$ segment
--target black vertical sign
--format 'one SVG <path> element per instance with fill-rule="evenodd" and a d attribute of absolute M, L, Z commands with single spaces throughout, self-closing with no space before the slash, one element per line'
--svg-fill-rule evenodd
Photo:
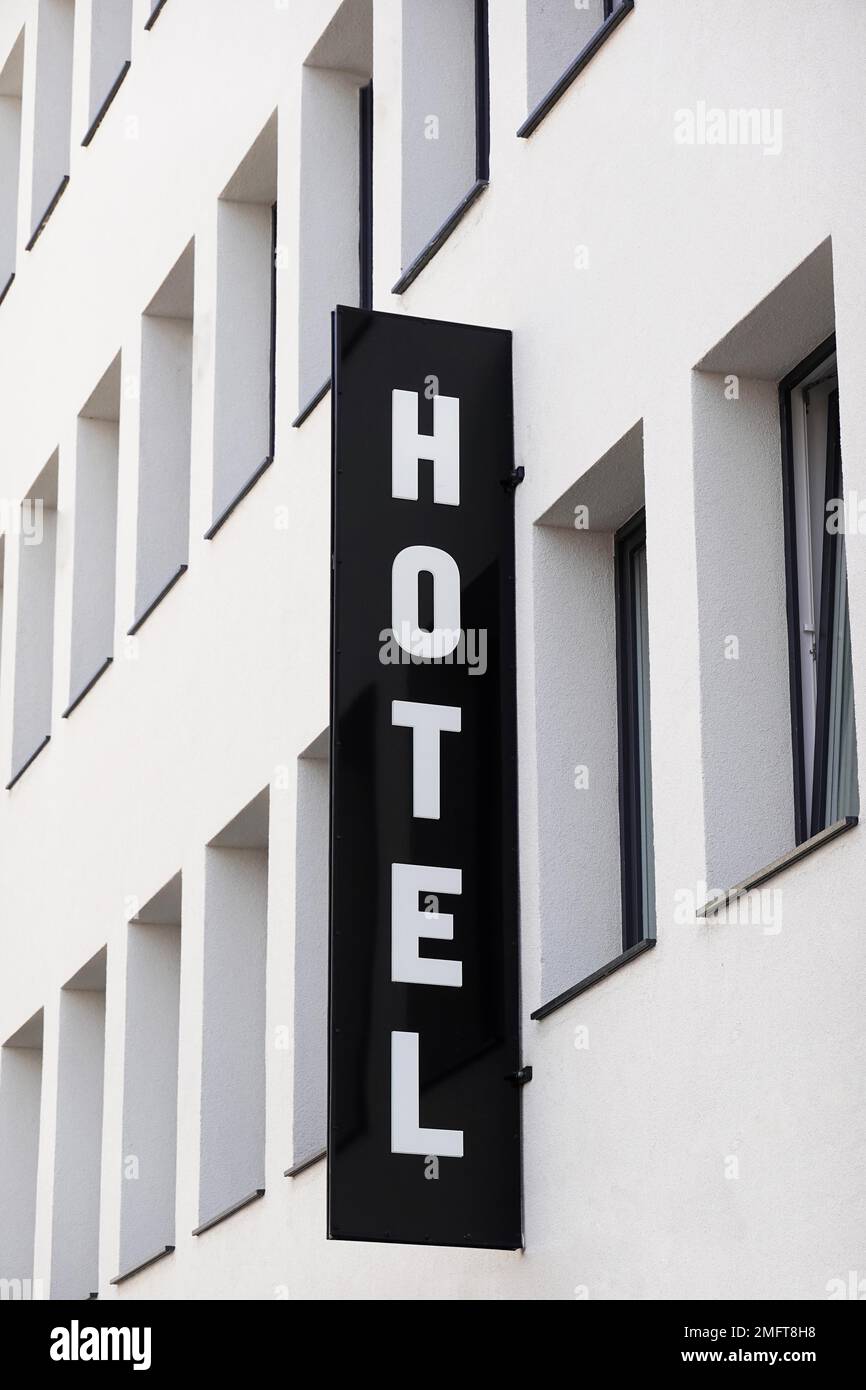
<path fill-rule="evenodd" d="M 504 331 L 340 307 L 334 317 L 333 398 L 333 568 L 331 738 L 331 886 L 328 1224 L 331 1238 L 507 1248 L 521 1246 L 518 948 L 511 334 Z"/>

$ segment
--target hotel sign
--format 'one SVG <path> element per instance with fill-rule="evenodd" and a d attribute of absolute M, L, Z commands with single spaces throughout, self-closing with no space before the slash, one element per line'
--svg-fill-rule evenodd
<path fill-rule="evenodd" d="M 334 317 L 331 770 L 331 880 L 328 1229 L 331 1238 L 507 1248 L 521 1246 L 517 853 L 511 336 L 509 332 L 340 307 Z"/>

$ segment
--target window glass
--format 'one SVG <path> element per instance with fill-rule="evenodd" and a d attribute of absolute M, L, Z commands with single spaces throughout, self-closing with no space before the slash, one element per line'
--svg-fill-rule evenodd
<path fill-rule="evenodd" d="M 790 391 L 791 458 L 795 524 L 796 560 L 795 570 L 798 672 L 802 710 L 802 765 L 805 832 L 811 836 L 843 817 L 859 813 L 853 683 L 845 546 L 846 513 L 842 472 L 838 386 L 835 354 L 831 354 L 811 370 L 803 382 Z"/>
<path fill-rule="evenodd" d="M 645 937 L 654 936 L 655 907 L 650 744 L 650 703 L 646 536 L 644 512 L 640 510 L 616 535 L 617 671 L 619 742 L 620 834 L 623 950 L 636 945 Z"/>

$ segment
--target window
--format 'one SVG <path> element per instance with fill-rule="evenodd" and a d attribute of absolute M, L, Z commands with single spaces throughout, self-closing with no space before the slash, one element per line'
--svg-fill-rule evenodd
<path fill-rule="evenodd" d="M 529 115 L 518 131 L 518 136 L 529 136 L 582 70 L 621 21 L 634 8 L 634 0 L 526 0 L 527 48 L 527 91 Z"/>
<path fill-rule="evenodd" d="M 270 792 L 263 790 L 208 844 L 206 861 L 199 1207 L 199 1232 L 263 1192 L 265 1172 L 266 1036 L 266 979 Z"/>
<path fill-rule="evenodd" d="M 650 700 L 645 512 L 641 511 L 615 535 L 617 652 L 617 692 L 619 735 L 619 785 L 623 942 L 624 951 L 654 933 L 655 907 L 650 752 Z"/>
<path fill-rule="evenodd" d="M 11 787 L 50 739 L 53 699 L 55 579 L 57 519 L 58 455 L 55 454 L 22 504 L 19 540 L 18 595 L 16 632 L 12 772 Z"/>
<path fill-rule="evenodd" d="M 114 642 L 117 508 L 121 382 L 121 360 L 118 354 L 78 417 L 75 478 L 72 630 L 68 716 L 110 663 Z"/>
<path fill-rule="evenodd" d="M 540 936 L 542 1005 L 531 1016 L 540 1019 L 655 942 L 655 920 L 649 722 L 648 622 L 644 512 L 643 428 L 639 420 L 578 478 L 541 517 L 533 532 L 533 587 L 536 615 L 535 674 Z"/>
<path fill-rule="evenodd" d="M 133 0 L 92 0 L 91 23 L 91 50 L 89 104 L 89 126 L 82 142 L 86 147 L 91 141 L 130 67 L 131 53 Z"/>
<path fill-rule="evenodd" d="M 0 74 L 0 303 L 11 283 L 15 273 L 17 240 L 20 155 L 21 114 L 24 54 L 24 31 L 22 31 Z"/>
<path fill-rule="evenodd" d="M 487 183 L 489 174 L 488 0 L 447 0 L 432 7 L 427 0 L 403 0 L 402 167 L 402 234 L 403 272 L 393 292 L 399 293 L 408 287 L 450 234 Z"/>
<path fill-rule="evenodd" d="M 37 58 L 31 219 L 32 233 L 27 249 L 32 249 L 67 185 L 69 173 L 72 98 L 75 0 L 39 0 L 37 26 Z"/>
<path fill-rule="evenodd" d="M 189 540 L 190 466 L 191 447 L 194 289 L 195 268 L 194 243 L 190 243 L 142 316 L 138 508 L 136 578 L 136 618 L 129 633 L 136 632 L 187 567 Z"/>
<path fill-rule="evenodd" d="M 297 811 L 296 834 L 294 984 L 294 1064 L 292 1155 L 292 1172 L 302 1168 L 321 1155 L 326 1147 L 327 1113 L 327 1046 L 329 855 L 329 732 L 326 728 L 297 761 Z"/>
<path fill-rule="evenodd" d="M 302 75 L 300 274 L 298 415 L 294 423 L 299 426 L 329 388 L 331 334 L 330 315 L 337 304 L 364 307 L 372 306 L 372 155 L 373 131 L 372 52 L 372 6 L 369 0 L 346 0 L 306 60 Z"/>
<path fill-rule="evenodd" d="M 181 952 L 182 878 L 178 873 L 144 905 L 129 925 L 127 940 L 120 1251 L 120 1279 L 173 1248 L 175 1225 L 179 1016 Z"/>
<path fill-rule="evenodd" d="M 798 844 L 845 817 L 858 815 L 859 805 L 851 643 L 845 547 L 845 507 L 839 421 L 839 395 L 834 338 L 829 339 L 781 383 L 788 568 L 788 608 L 794 742 L 795 817 Z"/>
<path fill-rule="evenodd" d="M 277 191 L 277 117 L 272 116 L 219 198 L 217 222 L 217 275 L 213 521 L 206 538 L 211 539 L 274 458 L 275 435 L 276 259 Z"/>
<path fill-rule="evenodd" d="M 43 1015 L 41 1010 L 0 1047 L 0 1229 L 3 1233 L 2 1277 L 10 1281 L 17 1296 L 27 1300 L 45 1296 L 34 1276 L 34 1265 L 43 1052 Z"/>
<path fill-rule="evenodd" d="M 100 1189 L 101 1177 L 105 1017 L 106 952 L 104 947 L 60 991 L 51 1274 L 52 1299 L 85 1299 L 98 1291 Z"/>
<path fill-rule="evenodd" d="M 698 361 L 692 377 L 692 433 L 700 679 L 699 695 L 706 892 L 709 901 L 787 856 L 809 835 L 803 791 L 795 795 L 794 767 L 803 762 L 803 739 L 796 711 L 801 641 L 790 619 L 793 521 L 792 466 L 780 457 L 780 382 L 783 386 L 781 424 L 786 427 L 785 395 L 793 369 L 834 332 L 835 306 L 832 245 L 828 237 L 753 304 Z"/>

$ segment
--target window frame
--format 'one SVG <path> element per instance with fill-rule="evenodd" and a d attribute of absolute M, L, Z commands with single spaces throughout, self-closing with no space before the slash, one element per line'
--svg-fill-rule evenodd
<path fill-rule="evenodd" d="M 644 908 L 644 864 L 648 857 L 641 820 L 642 808 L 646 796 L 640 727 L 640 672 L 638 656 L 638 634 L 640 621 L 637 592 L 633 576 L 633 560 L 640 550 L 646 548 L 646 510 L 642 507 L 614 535 L 618 760 L 622 932 L 624 953 L 654 936 L 655 922 L 646 922 Z"/>
<path fill-rule="evenodd" d="M 816 811 L 823 799 L 828 763 L 827 687 L 834 666 L 821 658 L 827 643 L 820 640 L 832 611 L 831 576 L 834 581 L 840 557 L 834 543 L 838 539 L 825 530 L 818 633 L 818 694 L 815 723 L 815 745 L 813 751 L 813 786 L 811 804 L 807 806 L 805 728 L 800 641 L 800 582 L 797 537 L 797 503 L 792 406 L 794 392 L 837 350 L 835 331 L 814 349 L 779 382 L 779 393 L 787 624 L 792 746 L 792 766 L 795 842 L 799 846 L 828 826 L 816 825 Z M 829 496 L 827 490 L 838 484 L 833 496 L 841 496 L 842 478 L 841 450 L 828 462 L 824 504 Z M 837 552 L 828 565 L 833 548 Z"/>
<path fill-rule="evenodd" d="M 166 3 L 166 0 L 156 0 L 149 16 L 144 25 L 144 29 L 149 32 L 156 23 L 159 18 Z"/>
<path fill-rule="evenodd" d="M 840 566 L 846 563 L 844 551 L 839 542 L 839 535 L 831 533 L 826 525 L 827 507 L 831 500 L 842 497 L 842 473 L 839 425 L 839 396 L 838 383 L 828 397 L 827 444 L 825 463 L 824 527 L 817 660 L 816 740 L 814 753 L 812 805 L 810 809 L 810 834 L 826 828 L 827 785 L 830 759 L 830 712 L 833 679 L 836 666 L 834 648 L 826 637 L 834 632 L 836 591 Z"/>
<path fill-rule="evenodd" d="M 270 324 L 269 387 L 269 462 L 274 460 L 276 448 L 277 342 L 278 267 L 277 260 L 279 252 L 278 233 L 278 200 L 274 200 L 271 209 L 271 279 Z"/>
<path fill-rule="evenodd" d="M 556 104 L 622 21 L 634 8 L 635 0 L 623 0 L 617 5 L 614 0 L 604 0 L 605 14 L 599 27 L 549 90 L 533 108 L 516 132 L 519 138 L 527 138 L 532 135 L 548 113 Z"/>
<path fill-rule="evenodd" d="M 116 97 L 131 67 L 131 59 L 126 59 L 95 114 L 81 142 L 83 148 L 89 147 Z"/>
<path fill-rule="evenodd" d="M 490 131 L 489 13 L 489 0 L 475 0 L 475 149 L 476 157 L 475 180 L 465 195 L 416 256 L 402 272 L 390 292 L 396 295 L 402 294 L 413 282 L 448 239 L 469 209 L 489 185 Z"/>

